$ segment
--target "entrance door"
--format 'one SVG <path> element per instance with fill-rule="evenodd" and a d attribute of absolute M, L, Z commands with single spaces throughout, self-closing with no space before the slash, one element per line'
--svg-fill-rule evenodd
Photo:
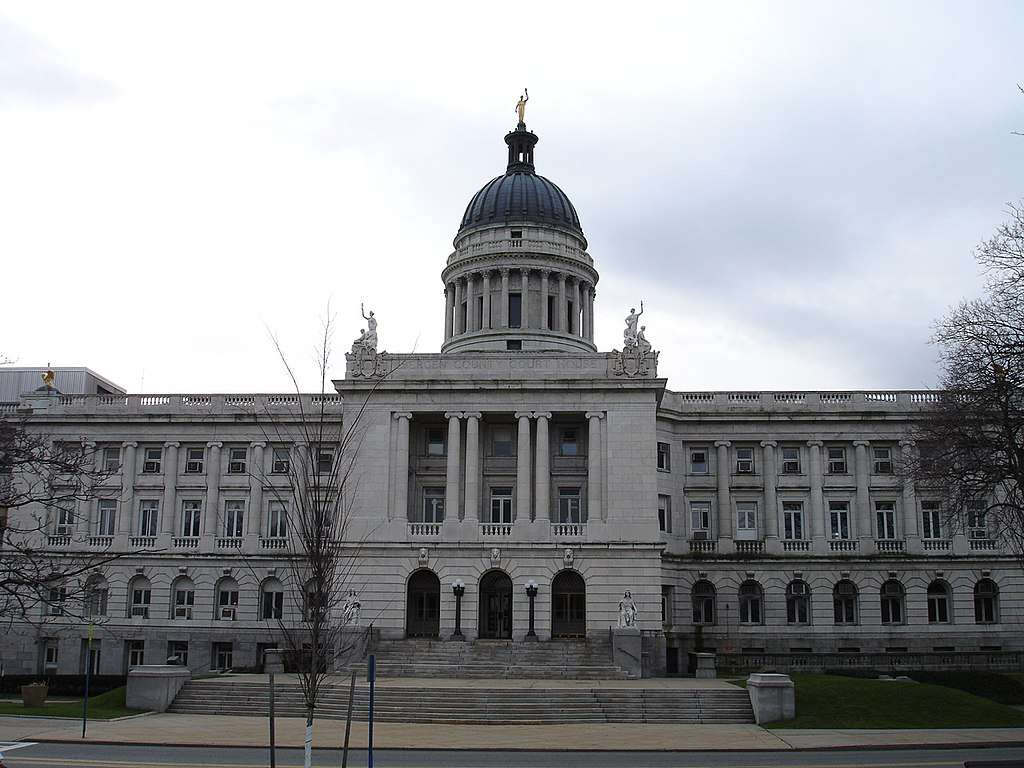
<path fill-rule="evenodd" d="M 574 571 L 561 571 L 552 582 L 552 636 L 556 638 L 586 637 L 586 606 L 585 583 L 582 577 Z"/>
<path fill-rule="evenodd" d="M 510 577 L 502 571 L 491 571 L 483 576 L 480 585 L 479 637 L 487 639 L 512 639 L 512 583 Z"/>
<path fill-rule="evenodd" d="M 432 571 L 424 569 L 415 572 L 409 580 L 407 591 L 407 637 L 439 637 L 439 629 L 440 581 Z"/>

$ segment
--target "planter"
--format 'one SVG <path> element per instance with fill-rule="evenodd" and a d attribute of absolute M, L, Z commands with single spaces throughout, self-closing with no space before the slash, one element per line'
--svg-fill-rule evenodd
<path fill-rule="evenodd" d="M 35 683 L 21 686 L 21 692 L 23 703 L 25 707 L 42 707 L 47 697 L 48 691 L 48 685 L 44 683 Z"/>

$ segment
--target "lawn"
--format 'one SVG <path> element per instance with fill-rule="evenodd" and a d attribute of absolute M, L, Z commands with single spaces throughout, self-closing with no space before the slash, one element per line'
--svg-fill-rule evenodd
<path fill-rule="evenodd" d="M 947 728 L 970 727 L 1024 727 L 1024 712 L 954 688 L 921 683 L 885 681 L 828 675 L 792 674 L 796 689 L 797 718 L 770 724 L 769 728 Z"/>
<path fill-rule="evenodd" d="M 88 719 L 109 719 L 138 713 L 136 710 L 130 710 L 125 707 L 125 688 L 121 687 L 89 698 Z M 61 717 L 82 717 L 82 703 L 80 699 L 72 702 L 47 703 L 40 707 L 26 707 L 19 703 L 0 703 L 0 715 L 31 715 Z"/>

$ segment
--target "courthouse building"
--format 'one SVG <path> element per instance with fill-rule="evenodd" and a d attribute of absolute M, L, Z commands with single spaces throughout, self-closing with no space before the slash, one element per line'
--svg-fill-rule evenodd
<path fill-rule="evenodd" d="M 506 136 L 507 168 L 470 198 L 447 259 L 437 258 L 445 299 L 436 307 L 445 338 L 439 352 L 408 354 L 378 351 L 375 317 L 355 345 L 324 407 L 348 421 L 364 406 L 351 537 L 362 542 L 351 581 L 361 601 L 361 619 L 387 638 L 452 636 L 457 581 L 465 585 L 461 627 L 469 642 L 489 638 L 522 641 L 528 629 L 527 582 L 536 583 L 536 630 L 541 642 L 580 637 L 606 642 L 627 589 L 635 602 L 651 674 L 680 671 L 682 654 L 700 645 L 722 653 L 775 654 L 1020 650 L 1020 567 L 1001 550 L 979 515 L 962 528 L 951 527 L 944 501 L 903 481 L 899 470 L 914 454 L 910 425 L 934 397 L 928 392 L 889 391 L 677 392 L 662 378 L 639 313 L 629 313 L 620 349 L 600 350 L 593 339 L 601 251 L 592 257 L 579 215 L 565 192 L 534 169 L 537 138 L 522 122 Z M 286 582 L 287 509 L 276 496 L 294 446 L 269 440 L 254 414 L 294 415 L 299 395 L 124 394 L 107 387 L 103 392 L 31 392 L 0 406 L 7 415 L 23 414 L 56 439 L 90 442 L 112 477 L 87 505 L 49 523 L 47 547 L 127 554 L 92 577 L 102 624 L 93 643 L 96 668 L 109 673 L 179 655 L 193 670 L 257 666 L 261 650 L 274 645 Z M 37 626 L 19 625 L 0 640 L 7 672 L 82 671 L 87 628 L 58 616 Z"/>

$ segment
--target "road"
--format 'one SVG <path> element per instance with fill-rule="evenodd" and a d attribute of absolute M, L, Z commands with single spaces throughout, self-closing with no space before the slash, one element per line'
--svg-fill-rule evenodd
<path fill-rule="evenodd" d="M 1024 748 L 952 749 L 770 752 L 632 753 L 586 752 L 461 752 L 380 750 L 375 753 L 375 766 L 382 768 L 580 768 L 780 768 L 791 766 L 807 768 L 962 768 L 965 761 L 1020 761 L 1024 767 Z M 37 744 L 12 748 L 0 743 L 8 768 L 58 768 L 79 766 L 93 768 L 198 768 L 222 765 L 226 768 L 266 768 L 269 763 L 266 749 L 248 748 L 154 747 L 126 745 Z M 302 751 L 298 749 L 278 749 L 277 764 L 283 768 L 302 765 Z M 340 766 L 340 753 L 336 750 L 315 750 L 314 766 Z M 356 768 L 367 765 L 365 750 L 350 753 L 349 766 Z"/>

